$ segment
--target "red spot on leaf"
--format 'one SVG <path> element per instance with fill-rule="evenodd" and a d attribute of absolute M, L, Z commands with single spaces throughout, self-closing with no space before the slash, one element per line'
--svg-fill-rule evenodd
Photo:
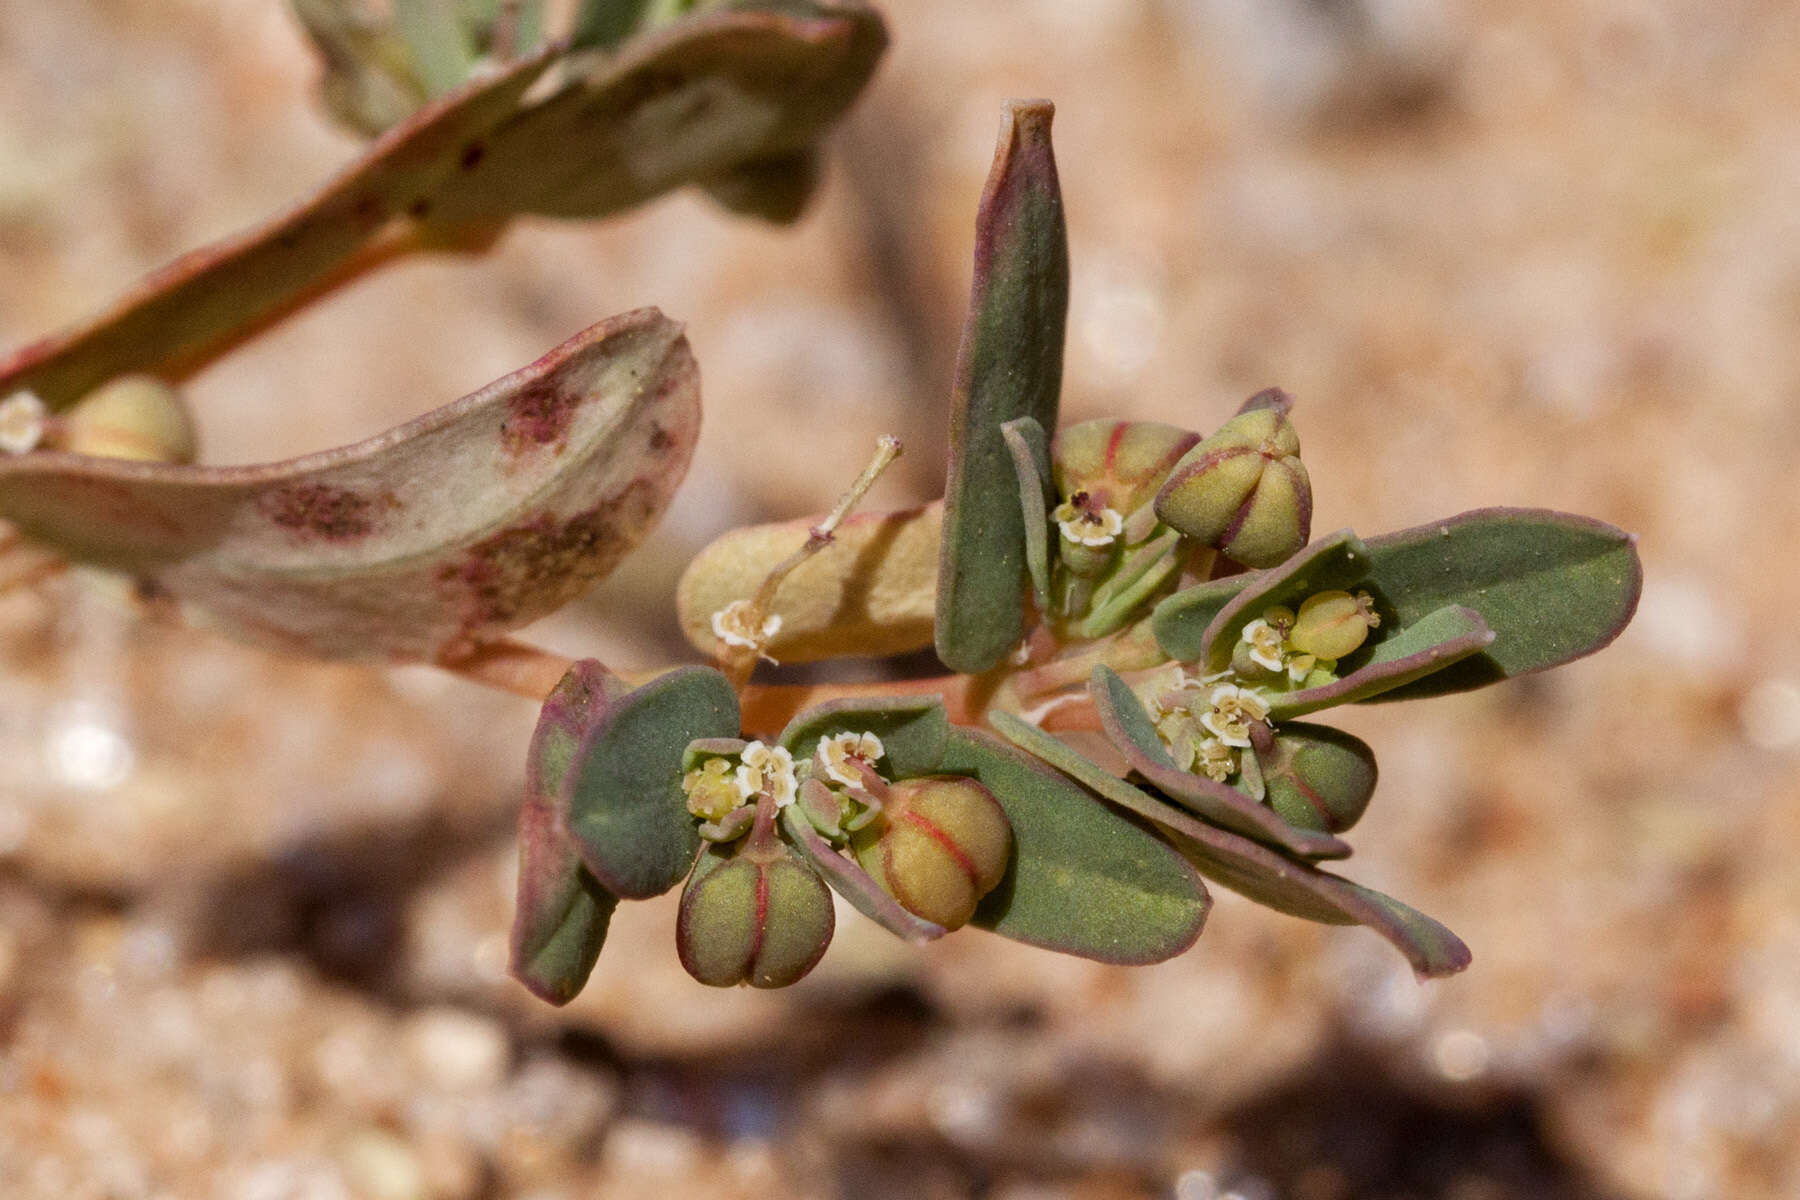
<path fill-rule="evenodd" d="M 502 425 L 502 441 L 509 453 L 518 454 L 532 447 L 563 443 L 581 398 L 580 394 L 564 392 L 551 380 L 540 380 L 523 388 L 508 400 L 509 415 Z"/>
<path fill-rule="evenodd" d="M 460 594 L 464 635 L 477 638 L 483 630 L 514 626 L 523 613 L 528 617 L 548 612 L 572 599 L 616 564 L 655 514 L 657 490 L 651 480 L 639 478 L 597 507 L 566 519 L 547 513 L 500 531 L 471 547 L 463 559 L 438 568 L 438 584 Z"/>
<path fill-rule="evenodd" d="M 276 525 L 294 532 L 333 541 L 348 541 L 365 537 L 373 531 L 381 509 L 398 505 L 391 493 L 374 499 L 359 492 L 318 483 L 305 483 L 277 489 L 262 495 L 258 503 L 265 516 Z"/>

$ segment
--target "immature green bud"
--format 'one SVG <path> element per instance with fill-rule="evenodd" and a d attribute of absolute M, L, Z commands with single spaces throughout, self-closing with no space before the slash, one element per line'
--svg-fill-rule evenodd
<path fill-rule="evenodd" d="M 833 936 L 836 915 L 830 893 L 812 869 L 772 836 L 732 848 L 708 847 L 696 865 L 682 894 L 677 927 L 678 954 L 685 969 L 702 984 L 723 987 L 747 983 L 758 988 L 782 988 L 803 978 L 823 955 Z"/>
<path fill-rule="evenodd" d="M 1380 624 L 1367 592 L 1353 596 L 1344 591 L 1330 591 L 1313 595 L 1301 604 L 1297 618 L 1289 635 L 1290 644 L 1298 651 L 1313 655 L 1320 659 L 1337 660 L 1351 654 L 1363 644 L 1371 628 Z"/>
<path fill-rule="evenodd" d="M 172 463 L 191 463 L 196 455 L 196 435 L 186 403 L 176 389 L 156 378 L 124 375 L 83 396 L 62 418 L 59 449 L 90 456 Z"/>
<path fill-rule="evenodd" d="M 1061 497 L 1084 493 L 1094 506 L 1109 508 L 1127 517 L 1152 499 L 1181 457 L 1200 440 L 1197 434 L 1174 426 L 1152 422 L 1130 422 L 1099 419 L 1077 423 L 1058 432 L 1051 447 L 1054 482 Z"/>
<path fill-rule="evenodd" d="M 1300 459 L 1300 445 L 1283 398 L 1265 406 L 1247 408 L 1185 454 L 1155 498 L 1155 512 L 1166 524 L 1247 566 L 1257 568 L 1277 565 L 1305 545 L 1310 531 L 1311 497 L 1309 477 Z"/>
<path fill-rule="evenodd" d="M 903 780 L 892 785 L 879 817 L 853 835 L 851 845 L 861 867 L 911 913 L 953 930 L 968 922 L 981 898 L 1003 878 L 1010 860 L 1012 835 L 1005 813 L 990 791 L 977 781 L 963 777 L 943 776 Z"/>

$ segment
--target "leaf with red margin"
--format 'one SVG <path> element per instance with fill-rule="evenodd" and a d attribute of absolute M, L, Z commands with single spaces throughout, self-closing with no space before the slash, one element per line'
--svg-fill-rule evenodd
<path fill-rule="evenodd" d="M 1454 934 L 1434 920 L 1389 897 L 1316 868 L 1242 836 L 1206 823 L 1116 778 L 1051 735 L 1003 711 L 992 715 L 993 725 L 1012 742 L 1119 807 L 1161 826 L 1202 875 L 1267 906 L 1296 917 L 1328 924 L 1362 924 L 1374 929 L 1403 953 L 1421 978 L 1454 974 L 1470 964 L 1469 950 Z"/>
<path fill-rule="evenodd" d="M 1026 541 L 1018 499 L 1018 477 L 1000 427 L 1028 416 L 1047 432 L 1057 427 L 1069 282 L 1066 231 L 1050 132 L 1054 107 L 1046 101 L 1012 101 L 1005 108 L 999 141 L 978 213 L 973 283 L 959 353 L 951 406 L 950 443 L 934 636 L 938 656 L 953 669 L 971 674 L 987 670 L 1016 646 L 1025 633 Z"/>
<path fill-rule="evenodd" d="M 681 327 L 650 308 L 603 321 L 529 366 L 461 400 L 358 444 L 267 466 L 227 468 L 177 466 L 39 452 L 0 459 L 0 516 L 71 559 L 118 570 L 179 601 L 200 620 L 251 641 L 318 657 L 429 662 L 465 650 L 555 610 L 605 574 L 653 527 L 684 475 L 700 425 L 697 371 Z"/>
<path fill-rule="evenodd" d="M 510 938 L 510 973 L 540 998 L 557 1005 L 567 1004 L 584 987 L 600 952 L 618 899 L 584 865 L 577 848 L 564 830 L 565 778 L 583 739 L 602 721 L 607 710 L 630 689 L 594 659 L 575 662 L 545 701 L 528 753 L 526 787 L 520 814 L 516 908 Z"/>

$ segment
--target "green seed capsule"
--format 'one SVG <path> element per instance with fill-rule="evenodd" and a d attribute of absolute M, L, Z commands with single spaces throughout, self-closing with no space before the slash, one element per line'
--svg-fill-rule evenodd
<path fill-rule="evenodd" d="M 1163 521 L 1186 536 L 1212 546 L 1242 565 L 1259 568 L 1277 565 L 1305 545 L 1309 534 L 1312 508 L 1309 476 L 1300 459 L 1299 439 L 1282 405 L 1243 411 L 1183 456 L 1157 495 L 1154 510 Z"/>
<path fill-rule="evenodd" d="M 981 898 L 1001 881 L 1011 858 L 1012 834 L 1005 813 L 988 789 L 975 780 L 950 775 L 901 781 L 892 786 L 879 818 L 853 835 L 851 846 L 861 867 L 908 911 L 952 930 L 968 922 Z"/>
<path fill-rule="evenodd" d="M 1370 629 L 1380 621 L 1370 608 L 1367 596 L 1355 597 L 1344 591 L 1331 591 L 1313 595 L 1301 604 L 1288 640 L 1296 650 L 1324 659 L 1337 660 L 1350 654 L 1363 645 Z"/>
<path fill-rule="evenodd" d="M 835 914 L 831 896 L 816 873 L 772 836 L 757 844 L 723 848 L 710 845 L 701 856 L 682 894 L 677 927 L 677 949 L 684 968 L 700 983 L 722 987 L 744 984 L 759 988 L 781 988 L 802 979 L 822 957 L 834 934 Z"/>

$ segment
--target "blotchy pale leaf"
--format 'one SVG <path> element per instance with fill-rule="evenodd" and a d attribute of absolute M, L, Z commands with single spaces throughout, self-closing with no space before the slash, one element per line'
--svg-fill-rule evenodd
<path fill-rule="evenodd" d="M 887 41 L 881 20 L 861 3 L 788 3 L 775 8 L 722 9 L 650 29 L 613 51 L 592 50 L 569 53 L 562 88 L 509 116 L 484 139 L 485 153 L 445 182 L 433 199 L 432 222 L 480 222 L 527 212 L 560 217 L 593 217 L 620 211 L 677 186 L 714 179 L 742 165 L 783 158 L 807 147 L 844 113 L 871 75 Z"/>
<path fill-rule="evenodd" d="M 321 657 L 428 661 L 454 654 L 553 611 L 610 570 L 657 520 L 685 472 L 700 423 L 696 368 L 680 326 L 650 309 L 609 319 L 479 392 L 363 443 L 268 466 L 237 468 L 183 467 L 40 453 L 0 458 L 0 516 L 73 559 L 119 570 L 182 602 L 197 618 L 249 640 Z"/>
<path fill-rule="evenodd" d="M 781 617 L 781 627 L 766 649 L 783 662 L 807 662 L 839 656 L 881 656 L 915 651 L 931 644 L 942 515 L 941 502 L 921 508 L 889 513 L 856 513 L 836 529 L 834 543 L 796 568 L 778 587 L 772 611 Z M 752 597 L 772 567 L 801 547 L 819 517 L 743 528 L 728 532 L 702 550 L 686 568 L 677 589 L 677 609 L 683 632 L 694 647 L 709 656 L 718 649 L 710 617 L 734 601 Z"/>
<path fill-rule="evenodd" d="M 572 51 L 560 41 L 478 77 L 391 128 L 317 194 L 270 222 L 185 256 L 145 279 L 104 312 L 82 325 L 0 359 L 0 398 L 26 388 L 57 410 L 118 375 L 139 373 L 177 379 L 335 283 L 401 250 L 437 247 L 481 247 L 520 212 L 593 218 L 632 207 L 676 186 L 716 180 L 744 164 L 761 163 L 800 151 L 841 115 L 865 84 L 886 43 L 881 20 L 860 2 L 838 3 L 791 3 L 776 11 L 721 11 L 664 26 L 616 51 Z M 557 67 L 548 95 L 527 100 L 526 93 Z"/>
<path fill-rule="evenodd" d="M 1014 838 L 1014 859 L 1005 877 L 982 901 L 971 923 L 1025 943 L 1104 962 L 1139 965 L 1163 961 L 1187 950 L 1199 936 L 1212 901 L 1188 863 L 1144 827 L 1099 803 L 1087 792 L 1046 765 L 982 732 L 952 729 L 941 768 L 945 773 L 969 776 L 986 785 L 1005 809 Z"/>
<path fill-rule="evenodd" d="M 1009 103 L 978 214 L 973 284 L 959 354 L 951 407 L 949 463 L 935 641 L 940 658 L 956 671 L 985 672 L 1016 646 L 1025 632 L 1026 542 L 1018 498 L 1018 480 L 1000 426 L 1027 416 L 1047 432 L 1057 428 L 1069 279 L 1065 223 L 1050 134 L 1053 106 L 1043 101 Z"/>
<path fill-rule="evenodd" d="M 565 1004 L 581 991 L 597 959 L 618 900 L 586 867 L 565 829 L 566 776 L 583 739 L 603 720 L 609 705 L 618 701 L 629 689 L 595 660 L 576 662 L 545 701 L 528 753 L 525 794 L 520 812 L 517 897 L 510 943 L 510 973 L 536 995 L 553 1004 Z"/>

